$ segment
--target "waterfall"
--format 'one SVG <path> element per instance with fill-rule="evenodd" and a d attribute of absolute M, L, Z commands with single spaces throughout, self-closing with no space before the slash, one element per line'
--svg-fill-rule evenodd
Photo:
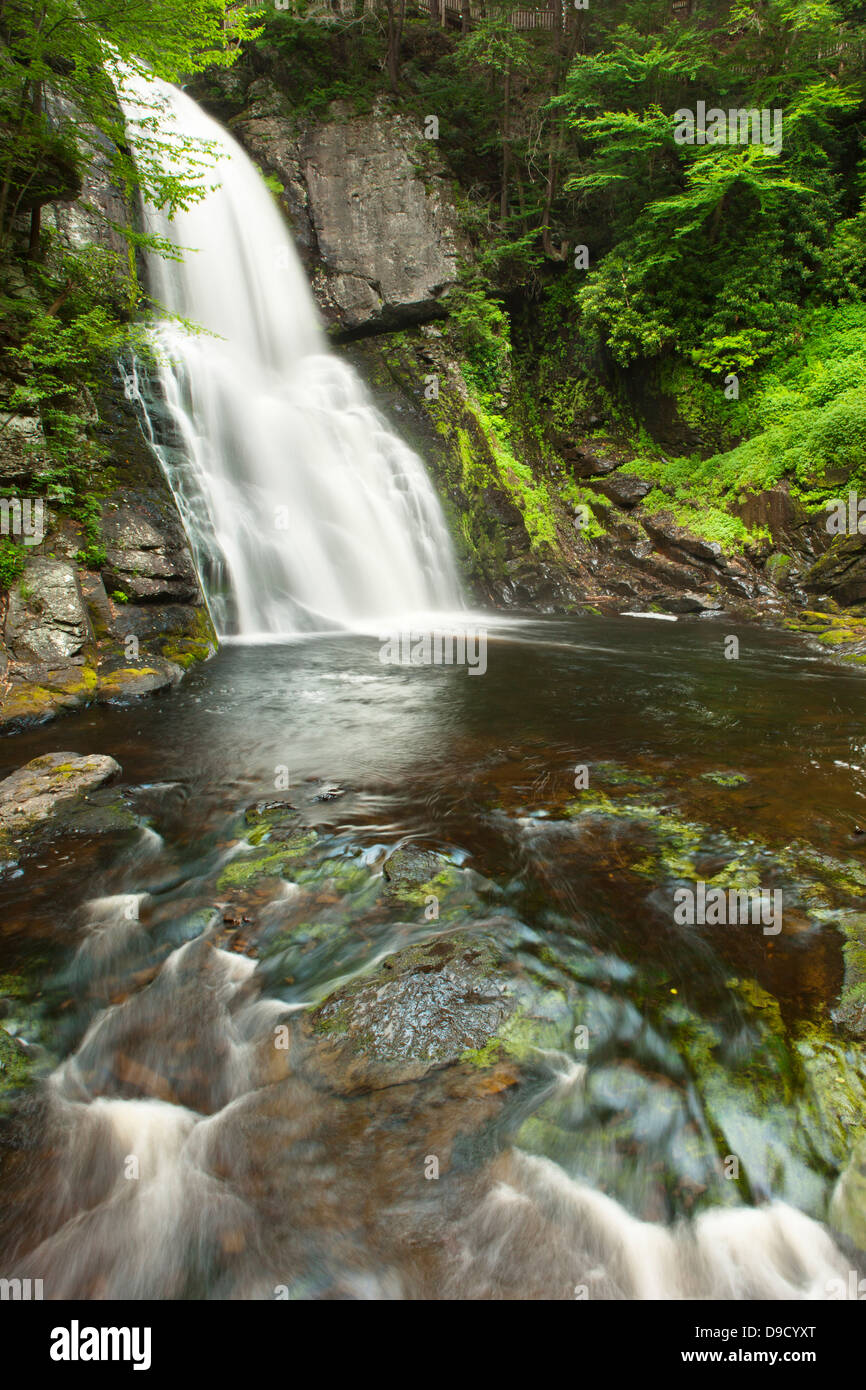
<path fill-rule="evenodd" d="M 136 124 L 157 96 L 164 105 L 158 131 L 195 150 L 208 141 L 217 163 L 197 175 L 208 193 L 170 219 L 156 208 L 146 208 L 148 230 L 170 241 L 181 253 L 176 260 L 153 254 L 149 266 L 155 297 L 171 314 L 154 329 L 161 397 L 169 412 L 178 448 L 153 441 L 184 521 L 204 591 L 219 635 L 249 638 L 332 628 L 376 629 L 399 617 L 457 610 L 461 601 L 451 542 L 437 499 L 420 458 L 382 421 L 354 370 L 329 351 L 306 278 L 275 200 L 255 167 L 234 139 L 186 94 L 161 82 L 144 82 L 124 72 L 120 80 L 121 101 L 134 145 Z M 168 156 L 187 175 L 189 156 L 179 147 Z"/>

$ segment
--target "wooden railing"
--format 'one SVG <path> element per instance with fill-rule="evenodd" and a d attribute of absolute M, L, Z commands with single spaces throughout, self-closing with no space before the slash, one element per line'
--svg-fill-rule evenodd
<path fill-rule="evenodd" d="M 302 8 L 291 1 L 282 4 L 279 0 L 242 0 L 248 10 L 274 9 L 290 13 L 303 12 L 304 18 L 327 22 L 356 17 L 356 0 L 314 0 Z M 556 8 L 515 8 L 507 13 L 512 25 L 517 30 L 555 30 L 557 17 Z M 463 8 L 459 0 L 431 0 L 427 5 L 417 0 L 408 0 L 407 11 L 428 16 L 441 22 L 462 22 Z M 476 22 L 486 16 L 485 4 L 470 0 L 469 15 L 471 21 Z M 383 0 L 363 0 L 363 13 L 372 13 L 384 8 Z M 565 28 L 565 4 L 562 4 L 563 26 Z"/>

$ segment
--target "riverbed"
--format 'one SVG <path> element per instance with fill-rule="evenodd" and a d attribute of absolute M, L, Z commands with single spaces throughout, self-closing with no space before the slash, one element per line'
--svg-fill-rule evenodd
<path fill-rule="evenodd" d="M 11 1022 L 38 1059 L 35 1083 L 4 1117 L 2 1269 L 44 1280 L 46 1297 L 382 1298 L 821 1297 L 861 1259 L 833 1216 L 833 1194 L 863 1127 L 866 1069 L 861 1042 L 833 1016 L 846 987 L 844 944 L 866 882 L 866 853 L 854 828 L 866 822 L 863 675 L 766 628 L 619 618 L 538 619 L 490 625 L 484 677 L 460 667 L 383 666 L 376 636 L 328 635 L 263 645 L 229 644 L 167 697 L 81 712 L 0 743 L 4 775 L 44 752 L 109 753 L 121 764 L 123 797 L 135 825 L 109 834 L 60 838 L 5 871 L 0 929 L 0 978 L 14 981 Z M 476 941 L 506 1024 L 481 1028 L 482 998 L 466 991 L 466 1041 L 443 1052 L 433 1007 L 418 1008 L 424 973 L 408 952 Z M 323 1001 L 412 959 L 411 1041 L 395 1050 L 399 1003 L 381 1036 L 335 1038 Z M 782 892 L 781 931 L 768 933 L 760 922 L 676 923 L 673 893 L 697 883 Z M 388 873 L 388 857 L 401 849 L 405 874 Z"/>

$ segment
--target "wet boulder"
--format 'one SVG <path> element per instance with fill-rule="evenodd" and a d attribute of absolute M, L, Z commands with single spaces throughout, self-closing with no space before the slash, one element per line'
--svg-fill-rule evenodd
<path fill-rule="evenodd" d="M 465 933 L 439 938 L 394 954 L 371 972 L 349 982 L 311 1013 L 307 1021 L 308 1034 L 318 1042 L 317 1059 L 336 1089 L 348 1092 L 383 1087 L 421 1078 L 437 1068 L 459 1061 L 467 1051 L 485 1048 L 516 1008 L 516 995 L 498 951 L 489 939 Z"/>
<path fill-rule="evenodd" d="M 437 852 L 423 849 L 413 845 L 398 847 L 383 864 L 383 874 L 390 889 L 395 892 L 409 888 L 414 888 L 430 882 L 449 867 L 450 861 Z"/>
<path fill-rule="evenodd" d="M 305 1015 L 302 1027 L 308 1048 L 308 1066 L 333 1090 L 346 1094 L 413 1082 L 441 1069 L 456 1066 L 486 1072 L 499 1065 L 520 1066 L 538 1055 L 538 1047 L 560 1047 L 569 1033 L 572 1014 L 565 995 L 536 976 L 520 955 L 520 925 L 503 915 L 474 921 L 469 928 L 440 934 L 391 954 L 366 973 L 353 978 Z"/>
<path fill-rule="evenodd" d="M 633 508 L 647 496 L 652 487 L 651 483 L 634 475 L 622 472 L 614 472 L 608 476 L 602 477 L 594 484 L 600 491 L 618 506 L 627 509 Z"/>

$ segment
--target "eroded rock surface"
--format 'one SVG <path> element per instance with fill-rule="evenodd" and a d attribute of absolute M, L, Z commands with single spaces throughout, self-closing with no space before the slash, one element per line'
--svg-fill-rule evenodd
<path fill-rule="evenodd" d="M 438 1067 L 459 1061 L 465 1052 L 485 1048 L 516 1008 L 516 995 L 496 949 L 488 939 L 463 933 L 449 937 L 440 937 L 387 958 L 376 970 L 348 983 L 317 1008 L 309 1017 L 308 1026 L 321 1040 L 320 1059 L 337 1088 L 351 1090 L 380 1087 L 418 1079 Z"/>

